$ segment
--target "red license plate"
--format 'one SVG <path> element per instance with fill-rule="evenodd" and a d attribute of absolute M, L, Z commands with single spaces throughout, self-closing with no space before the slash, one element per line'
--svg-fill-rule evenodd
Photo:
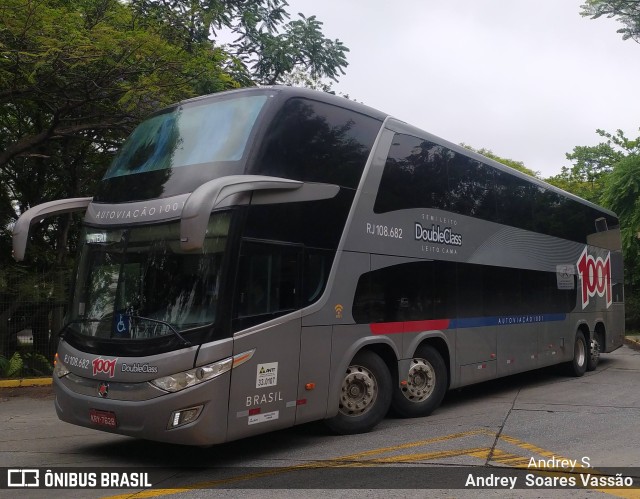
<path fill-rule="evenodd" d="M 113 412 L 98 410 L 94 409 L 90 409 L 89 414 L 91 422 L 96 425 L 101 426 L 105 426 L 111 428 L 116 428 L 117 426 L 116 414 Z"/>

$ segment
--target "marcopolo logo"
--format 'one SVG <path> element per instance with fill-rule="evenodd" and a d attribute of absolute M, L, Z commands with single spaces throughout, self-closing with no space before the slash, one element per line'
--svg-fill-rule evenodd
<path fill-rule="evenodd" d="M 93 373 L 93 377 L 100 373 L 108 374 L 111 379 L 114 376 L 116 363 L 118 359 L 117 358 L 111 359 L 105 359 L 98 357 L 92 361 Z"/>
<path fill-rule="evenodd" d="M 587 253 L 587 247 L 585 247 L 577 263 L 577 267 L 581 283 L 581 292 L 582 310 L 590 303 L 590 298 L 594 296 L 606 297 L 607 308 L 612 304 L 611 273 L 610 254 L 609 252 L 604 260 L 600 257 L 595 258 Z"/>
<path fill-rule="evenodd" d="M 444 244 L 452 246 L 462 246 L 462 235 L 454 233 L 451 227 L 446 227 L 443 229 L 438 225 L 432 224 L 431 228 L 426 228 L 416 221 L 415 226 L 415 239 L 434 243 Z"/>

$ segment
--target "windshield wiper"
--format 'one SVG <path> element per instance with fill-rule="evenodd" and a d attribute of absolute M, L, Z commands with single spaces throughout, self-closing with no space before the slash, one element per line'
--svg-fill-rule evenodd
<path fill-rule="evenodd" d="M 187 347 L 192 346 L 192 343 L 183 337 L 173 325 L 165 321 L 132 314 L 124 314 L 131 319 L 137 319 L 151 322 L 166 326 L 175 336 L 181 340 L 183 346 Z M 105 320 L 103 319 L 84 318 L 86 319 L 72 319 L 63 326 L 58 334 L 60 338 L 64 338 L 67 330 L 71 325 L 76 323 L 99 322 Z"/>
<path fill-rule="evenodd" d="M 126 314 L 126 316 L 132 319 L 142 320 L 151 322 L 166 326 L 174 335 L 182 341 L 183 346 L 187 347 L 193 345 L 189 341 L 185 339 L 173 325 L 165 321 L 160 320 L 132 314 Z"/>
<path fill-rule="evenodd" d="M 98 319 L 85 318 L 81 319 L 73 319 L 64 324 L 58 333 L 59 338 L 64 338 L 65 335 L 67 330 L 73 324 L 80 324 L 88 322 L 100 322 L 104 319 Z"/>

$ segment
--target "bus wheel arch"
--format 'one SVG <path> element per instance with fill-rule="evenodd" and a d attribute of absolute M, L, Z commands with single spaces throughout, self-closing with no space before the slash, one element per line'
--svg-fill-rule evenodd
<path fill-rule="evenodd" d="M 449 386 L 449 358 L 445 342 L 436 338 L 421 342 L 408 365 L 408 371 L 403 373 L 394 385 L 392 401 L 393 410 L 402 417 L 423 417 L 427 416 L 440 405 Z"/>
<path fill-rule="evenodd" d="M 354 434 L 367 432 L 374 428 L 386 415 L 390 407 L 393 377 L 387 360 L 391 354 L 384 345 L 372 345 L 357 352 L 349 364 L 340 382 L 339 406 L 337 415 L 325 420 L 326 425 L 334 432 L 340 434 Z"/>
<path fill-rule="evenodd" d="M 587 366 L 587 370 L 591 371 L 595 370 L 599 362 L 600 354 L 604 351 L 606 338 L 606 330 L 604 325 L 602 322 L 598 322 L 595 326 L 593 336 L 589 344 L 589 353 Z"/>

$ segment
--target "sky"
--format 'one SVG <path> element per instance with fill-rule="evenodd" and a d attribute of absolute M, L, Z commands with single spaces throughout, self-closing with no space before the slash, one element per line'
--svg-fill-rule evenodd
<path fill-rule="evenodd" d="M 611 132 L 621 129 L 632 139 L 640 135 L 640 45 L 632 40 L 623 41 L 617 20 L 602 18 L 594 20 L 580 16 L 580 0 L 288 0 L 292 20 L 300 11 L 306 16 L 316 15 L 326 37 L 340 40 L 349 48 L 347 73 L 333 84 L 333 90 L 450 141 L 488 149 L 499 156 L 519 161 L 545 178 L 558 174 L 563 166 L 572 166 L 565 156 L 577 146 L 595 145 L 603 140 L 595 131 L 601 129 Z"/>

